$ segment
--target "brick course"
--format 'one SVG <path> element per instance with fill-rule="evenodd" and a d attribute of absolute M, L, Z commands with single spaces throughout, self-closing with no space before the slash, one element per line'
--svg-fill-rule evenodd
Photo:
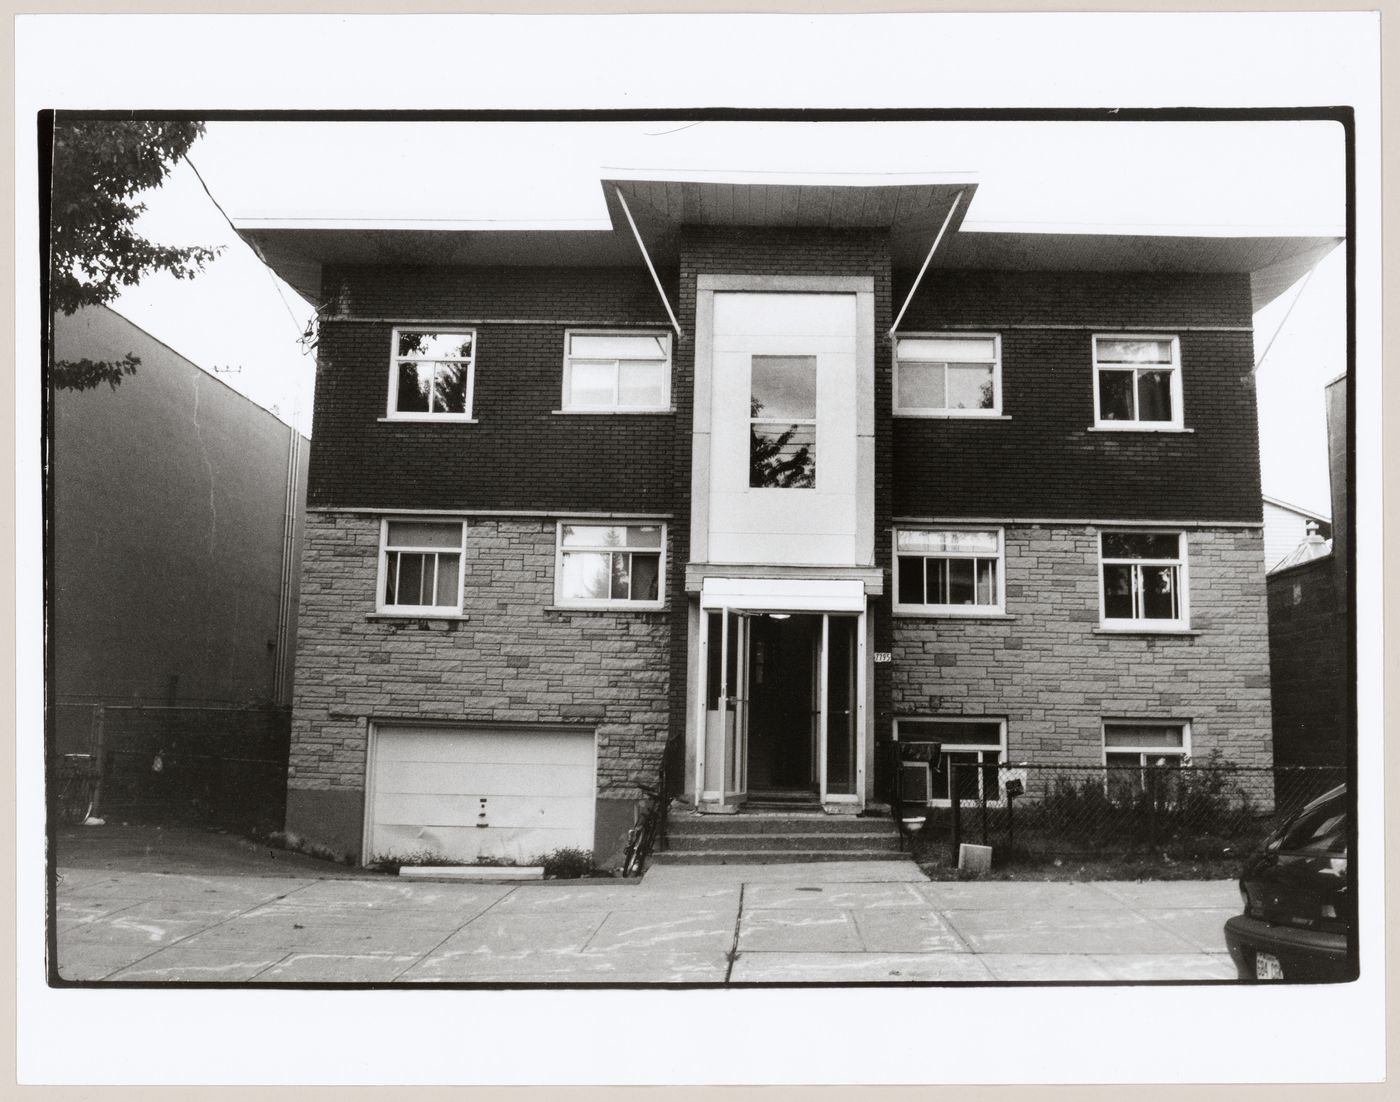
<path fill-rule="evenodd" d="M 635 797 L 635 781 L 653 779 L 666 734 L 669 648 L 666 612 L 553 611 L 555 524 L 545 519 L 473 518 L 468 524 L 464 620 L 374 619 L 380 521 L 363 513 L 311 514 L 307 524 L 289 786 L 293 790 L 364 787 L 368 721 L 413 719 L 482 724 L 577 724 L 597 731 L 599 796 Z"/>
<path fill-rule="evenodd" d="M 1208 529 L 1187 531 L 1190 624 L 1196 635 L 1099 633 L 1098 530 L 1091 527 L 1007 526 L 1005 573 L 1007 618 L 895 618 L 891 702 L 898 716 L 995 716 L 1007 718 L 1008 759 L 1050 764 L 1102 764 L 1101 718 L 1133 718 L 1191 720 L 1193 757 L 1200 761 L 1213 750 L 1241 767 L 1271 765 L 1267 605 L 1262 567 L 1262 533 L 1257 529 Z"/>

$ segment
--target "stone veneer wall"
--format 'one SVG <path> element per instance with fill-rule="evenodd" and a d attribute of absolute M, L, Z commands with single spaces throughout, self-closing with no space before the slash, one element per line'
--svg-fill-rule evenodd
<path fill-rule="evenodd" d="M 637 782 L 654 779 L 667 731 L 670 631 L 667 611 L 554 610 L 555 520 L 548 518 L 467 518 L 463 620 L 375 618 L 380 517 L 349 512 L 310 514 L 306 525 L 289 783 L 288 829 L 346 853 L 359 851 L 369 721 L 411 720 L 482 724 L 575 724 L 597 732 L 599 801 L 635 799 Z"/>
<path fill-rule="evenodd" d="M 1190 635 L 1128 634 L 1095 631 L 1099 626 L 1098 528 L 1089 526 L 1005 526 L 1006 618 L 895 617 L 892 663 L 893 707 L 896 717 L 989 715 L 1007 718 L 1007 760 L 1069 765 L 1102 763 L 1101 718 L 1129 718 L 1190 720 L 1192 756 L 1199 763 L 1213 750 L 1240 767 L 1272 765 L 1268 631 L 1261 530 L 1237 528 L 1187 529 Z"/>

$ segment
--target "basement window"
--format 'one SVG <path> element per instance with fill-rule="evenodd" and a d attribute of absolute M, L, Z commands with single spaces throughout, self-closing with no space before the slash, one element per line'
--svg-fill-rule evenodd
<path fill-rule="evenodd" d="M 985 800 L 988 806 L 1000 806 L 1004 798 L 1000 785 L 1000 773 L 1006 757 L 1006 722 L 1001 719 L 964 718 L 934 718 L 896 719 L 895 738 L 901 743 L 935 742 L 942 744 L 937 773 L 932 776 L 931 806 L 950 807 L 955 789 L 962 806 L 978 806 Z"/>

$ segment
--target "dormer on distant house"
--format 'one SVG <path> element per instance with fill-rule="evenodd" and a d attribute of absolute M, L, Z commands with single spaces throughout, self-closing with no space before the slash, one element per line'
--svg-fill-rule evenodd
<path fill-rule="evenodd" d="M 602 183 L 611 221 L 594 229 L 263 220 L 239 227 L 282 276 L 323 303 L 287 828 L 357 857 L 527 858 L 568 845 L 613 858 L 667 752 L 680 807 L 724 814 L 775 801 L 849 817 L 889 799 L 892 741 L 937 742 L 946 761 L 1128 764 L 1211 755 L 1252 767 L 1271 764 L 1269 679 L 1252 315 L 1336 245 L 1336 238 L 963 228 L 977 185 L 971 178 L 688 174 L 616 174 Z M 959 774 L 997 801 L 997 770 Z M 947 772 L 933 772 L 929 800 L 948 803 Z"/>

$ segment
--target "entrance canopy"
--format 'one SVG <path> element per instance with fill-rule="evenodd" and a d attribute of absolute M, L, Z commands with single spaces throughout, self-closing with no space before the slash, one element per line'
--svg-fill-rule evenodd
<path fill-rule="evenodd" d="M 752 578 L 706 577 L 703 582 L 700 601 L 702 609 L 728 608 L 739 611 L 838 612 L 860 613 L 866 610 L 865 585 L 858 579 Z"/>

